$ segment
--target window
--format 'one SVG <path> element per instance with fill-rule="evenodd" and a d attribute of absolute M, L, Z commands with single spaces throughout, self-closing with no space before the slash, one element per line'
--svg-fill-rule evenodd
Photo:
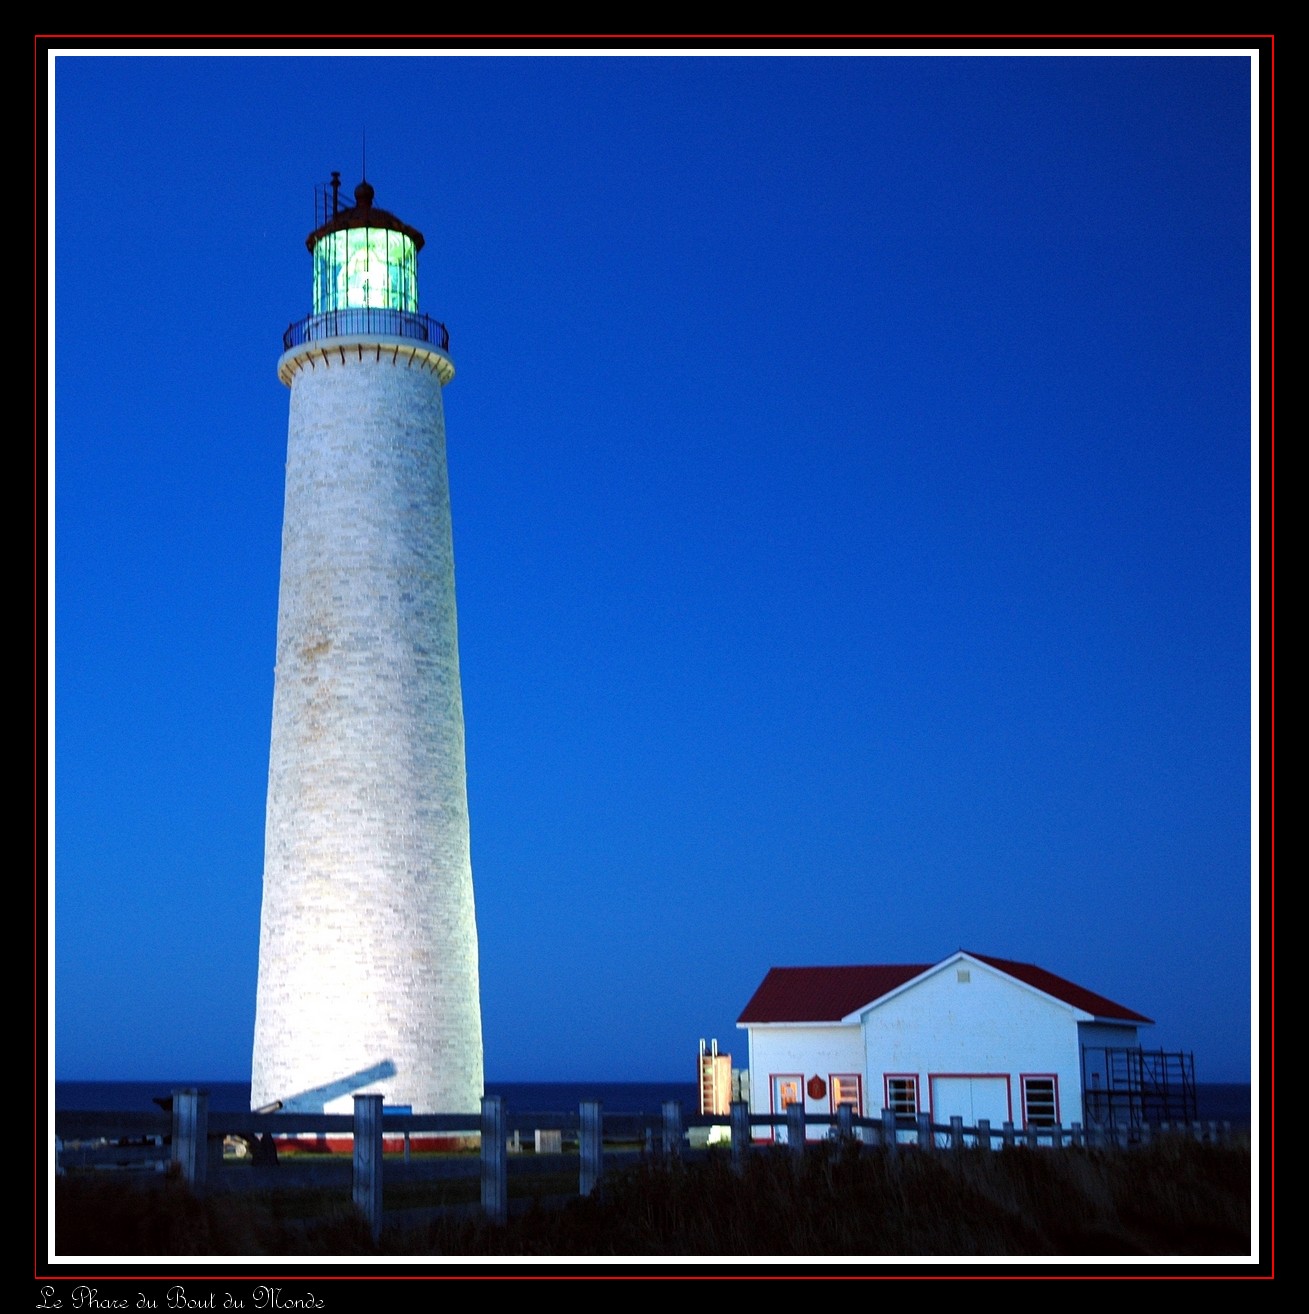
<path fill-rule="evenodd" d="M 918 1076 L 914 1075 L 886 1076 L 886 1107 L 898 1116 L 915 1116 L 918 1112 Z"/>
<path fill-rule="evenodd" d="M 774 1111 L 784 1112 L 790 1105 L 803 1102 L 801 1091 L 803 1077 L 798 1075 L 774 1075 L 772 1079 L 772 1095 Z"/>
<path fill-rule="evenodd" d="M 416 252 L 412 238 L 389 229 L 363 227 L 335 231 L 324 235 L 314 247 L 314 314 L 350 308 L 386 308 L 417 312 Z"/>
<path fill-rule="evenodd" d="M 861 1077 L 856 1074 L 831 1074 L 829 1080 L 829 1086 L 832 1112 L 835 1113 L 840 1106 L 845 1105 L 850 1106 L 855 1116 L 860 1116 L 862 1110 L 861 1087 Z"/>
<path fill-rule="evenodd" d="M 1054 1127 L 1058 1121 L 1057 1076 L 1022 1076 L 1022 1091 L 1024 1114 L 1024 1125 L 1034 1127 Z"/>
<path fill-rule="evenodd" d="M 786 1115 L 790 1107 L 797 1105 L 804 1107 L 803 1074 L 770 1074 L 770 1097 L 772 1113 Z M 786 1127 L 775 1123 L 772 1132 L 772 1138 L 777 1143 L 785 1143 L 787 1134 Z"/>

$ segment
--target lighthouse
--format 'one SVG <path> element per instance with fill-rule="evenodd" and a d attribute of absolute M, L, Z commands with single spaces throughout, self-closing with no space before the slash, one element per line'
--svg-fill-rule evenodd
<path fill-rule="evenodd" d="M 348 1113 L 355 1093 L 369 1092 L 416 1113 L 476 1111 L 483 1091 L 483 1057 L 443 394 L 454 373 L 445 326 L 419 311 L 416 262 L 425 240 L 420 232 L 374 204 L 374 187 L 363 181 L 348 206 L 335 173 L 316 198 L 315 226 L 306 243 L 312 257 L 312 312 L 286 329 L 277 371 L 290 396 L 251 1100 L 254 1108 Z"/>

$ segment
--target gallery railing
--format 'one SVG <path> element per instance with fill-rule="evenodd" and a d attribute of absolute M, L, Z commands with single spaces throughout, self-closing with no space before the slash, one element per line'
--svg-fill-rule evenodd
<path fill-rule="evenodd" d="M 284 350 L 310 342 L 331 338 L 373 335 L 414 339 L 426 342 L 444 352 L 449 350 L 449 334 L 445 325 L 428 315 L 392 309 L 360 307 L 313 314 L 290 325 L 283 335 Z"/>

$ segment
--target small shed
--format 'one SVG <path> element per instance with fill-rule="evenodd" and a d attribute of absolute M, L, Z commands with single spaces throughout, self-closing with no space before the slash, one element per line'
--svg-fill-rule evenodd
<path fill-rule="evenodd" d="M 751 1112 L 781 1114 L 792 1103 L 803 1102 L 807 1114 L 832 1114 L 845 1103 L 859 1116 L 877 1117 L 884 1108 L 903 1116 L 928 1113 L 937 1124 L 959 1115 L 967 1127 L 987 1118 L 995 1128 L 1008 1121 L 1019 1127 L 1087 1122 L 1088 1089 L 1093 1110 L 1101 1083 L 1113 1081 L 1112 1055 L 1139 1050 L 1139 1029 L 1152 1019 L 1040 967 L 960 950 L 935 964 L 771 968 L 737 1021 L 748 1035 Z"/>

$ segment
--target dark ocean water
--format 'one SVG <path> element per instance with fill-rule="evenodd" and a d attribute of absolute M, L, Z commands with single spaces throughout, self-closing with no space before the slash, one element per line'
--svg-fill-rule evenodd
<path fill-rule="evenodd" d="M 698 1088 L 694 1082 L 621 1083 L 607 1082 L 550 1083 L 502 1083 L 487 1081 L 486 1094 L 503 1096 L 508 1109 L 524 1112 L 575 1112 L 582 1100 L 599 1100 L 605 1112 L 659 1114 L 664 1101 L 679 1100 L 687 1111 L 698 1108 Z M 141 1082 L 94 1082 L 60 1081 L 55 1083 L 55 1110 L 110 1111 L 153 1111 L 153 1099 L 187 1087 L 209 1092 L 209 1109 L 224 1112 L 250 1111 L 250 1083 L 164 1080 Z"/>
<path fill-rule="evenodd" d="M 582 1100 L 599 1100 L 605 1112 L 659 1114 L 664 1101 L 678 1100 L 688 1114 L 698 1108 L 698 1088 L 694 1082 L 613 1083 L 609 1082 L 547 1083 L 500 1083 L 489 1080 L 486 1093 L 503 1096 L 508 1110 L 520 1112 L 575 1112 Z M 174 1090 L 192 1088 L 208 1091 L 211 1110 L 225 1112 L 249 1111 L 250 1083 L 167 1080 L 140 1082 L 86 1082 L 71 1081 L 55 1082 L 55 1106 L 57 1110 L 115 1111 L 153 1111 L 153 1097 L 167 1096 Z M 1251 1087 L 1247 1084 L 1197 1084 L 1198 1116 L 1203 1120 L 1226 1120 L 1244 1128 L 1250 1125 Z"/>

